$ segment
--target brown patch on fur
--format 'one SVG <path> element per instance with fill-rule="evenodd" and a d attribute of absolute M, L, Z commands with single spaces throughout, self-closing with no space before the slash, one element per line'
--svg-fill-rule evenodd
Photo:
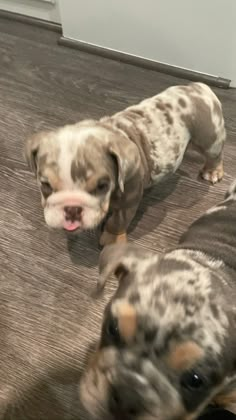
<path fill-rule="evenodd" d="M 194 342 L 190 341 L 179 344 L 174 348 L 172 349 L 170 353 L 167 360 L 167 364 L 173 369 L 178 370 L 184 370 L 189 368 L 197 362 L 203 355 L 203 350 Z"/>
<path fill-rule="evenodd" d="M 46 177 L 54 192 L 59 191 L 62 189 L 62 182 L 58 174 L 53 165 L 52 166 L 48 165 L 47 165 L 44 170 L 43 172 L 43 176 Z"/>
<path fill-rule="evenodd" d="M 185 108 L 187 105 L 186 101 L 182 98 L 179 98 L 178 102 L 181 107 Z"/>
<path fill-rule="evenodd" d="M 128 110 L 124 113 L 133 117 L 139 118 L 137 117 L 145 118 L 145 114 L 143 110 L 139 109 L 131 109 L 133 110 Z"/>
<path fill-rule="evenodd" d="M 130 179 L 126 182 L 125 187 L 124 194 L 118 194 L 116 189 L 112 194 L 110 202 L 110 206 L 112 211 L 111 216 L 107 221 L 105 226 L 105 230 L 114 235 L 118 235 L 122 234 L 126 232 L 131 221 L 135 215 L 141 199 L 143 195 L 143 173 L 141 170 L 137 170 Z"/>
<path fill-rule="evenodd" d="M 160 109 L 161 111 L 165 111 L 166 109 L 166 105 L 161 102 L 159 99 L 156 103 L 156 108 Z"/>
<path fill-rule="evenodd" d="M 94 176 L 91 176 L 86 183 L 86 188 L 85 188 L 87 192 L 91 193 L 92 192 L 96 189 L 98 181 L 100 178 L 100 176 L 96 176 L 98 175 Z"/>
<path fill-rule="evenodd" d="M 170 135 L 171 129 L 170 131 L 170 127 L 167 127 L 166 133 L 168 134 L 166 135 Z"/>
<path fill-rule="evenodd" d="M 166 103 L 165 106 L 171 110 L 173 109 L 173 108 L 172 104 L 168 103 Z"/>
<path fill-rule="evenodd" d="M 41 177 L 47 178 L 48 176 L 48 174 L 53 174 L 53 176 L 59 178 L 59 168 L 57 163 L 56 160 L 56 155 L 54 158 L 55 160 L 49 160 L 47 154 L 45 153 L 46 154 L 39 155 L 37 159 L 37 164 L 38 176 Z"/>
<path fill-rule="evenodd" d="M 148 113 L 143 112 L 145 111 L 133 109 L 128 109 L 130 110 L 125 110 L 123 113 L 124 118 L 126 118 L 134 124 L 136 124 L 138 119 L 139 120 L 141 119 L 139 118 L 145 119 L 147 123 L 152 123 L 152 121 Z"/>
<path fill-rule="evenodd" d="M 168 124 L 171 125 L 173 124 L 173 118 L 170 114 L 169 112 L 165 112 L 164 114 L 166 118 Z"/>
<path fill-rule="evenodd" d="M 86 141 L 86 145 L 83 147 L 78 147 L 77 152 L 75 157 L 72 161 L 70 171 L 71 177 L 74 182 L 80 181 L 80 182 L 85 183 L 88 181 L 94 176 L 94 178 L 109 176 L 109 178 L 113 178 L 115 175 L 115 164 L 109 153 L 108 146 L 109 145 L 105 146 L 102 141 L 99 141 L 99 132 L 98 135 L 91 135 L 87 137 Z M 96 125 L 98 128 L 107 129 L 107 127 L 100 123 Z"/>
<path fill-rule="evenodd" d="M 117 309 L 118 309 L 118 319 L 119 331 L 120 335 L 125 341 L 129 341 L 133 339 L 136 333 L 137 327 L 137 315 L 136 311 L 134 307 L 128 303 L 121 303 Z"/>
<path fill-rule="evenodd" d="M 98 185 L 99 180 L 107 180 L 109 183 L 110 179 L 109 174 L 106 172 L 99 172 L 99 170 L 96 174 L 92 175 L 88 178 L 87 179 L 85 186 L 85 190 L 89 193 L 94 193 Z"/>
<path fill-rule="evenodd" d="M 81 179 L 85 180 L 86 176 L 86 171 L 87 171 L 85 167 L 80 164 L 80 166 L 74 159 L 71 164 L 71 177 L 74 182 L 75 182 L 79 179 Z"/>
<path fill-rule="evenodd" d="M 175 144 L 173 148 L 174 153 L 177 157 L 179 155 L 180 149 L 180 145 L 179 144 Z"/>
<path fill-rule="evenodd" d="M 143 115 L 144 117 L 144 112 L 140 109 L 134 109 L 131 111 L 142 117 Z"/>
<path fill-rule="evenodd" d="M 170 174 L 174 172 L 174 165 L 170 163 L 169 162 L 166 166 L 166 170 L 168 174 L 169 173 Z"/>

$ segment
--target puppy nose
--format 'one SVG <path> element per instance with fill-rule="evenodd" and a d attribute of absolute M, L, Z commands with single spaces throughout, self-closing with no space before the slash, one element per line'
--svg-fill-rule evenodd
<path fill-rule="evenodd" d="M 122 420 L 131 420 L 136 419 L 136 417 L 142 414 L 143 410 L 141 399 L 137 392 L 134 389 L 122 386 L 123 387 L 113 387 L 111 391 L 110 404 L 110 411 L 112 415 L 113 415 L 115 419 L 122 418 Z"/>
<path fill-rule="evenodd" d="M 72 222 L 76 220 L 80 220 L 81 219 L 82 207 L 65 206 L 64 209 L 65 219 L 68 220 L 72 221 Z"/>

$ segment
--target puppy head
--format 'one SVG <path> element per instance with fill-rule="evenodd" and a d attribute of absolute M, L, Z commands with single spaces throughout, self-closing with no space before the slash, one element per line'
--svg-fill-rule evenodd
<path fill-rule="evenodd" d="M 28 163 L 36 175 L 41 192 L 43 209 L 46 222 L 50 227 L 63 228 L 69 231 L 91 229 L 99 224 L 108 212 L 112 193 L 118 188 L 123 193 L 126 180 L 134 174 L 139 164 L 138 150 L 134 144 L 127 141 L 119 132 L 93 121 L 85 121 L 78 124 L 64 127 L 54 131 L 36 134 L 27 140 L 25 150 Z"/>
<path fill-rule="evenodd" d="M 101 256 L 100 265 L 101 275 L 106 277 L 114 273 L 119 282 L 117 291 L 105 310 L 99 347 L 88 366 L 80 385 L 80 393 L 83 404 L 95 419 L 156 420 L 195 419 L 213 399 L 220 393 L 235 374 L 234 355 L 230 356 L 226 343 L 229 325 L 221 306 L 212 296 L 210 287 L 211 281 L 210 272 L 194 261 L 186 259 L 186 252 L 180 251 L 168 253 L 162 257 L 143 251 L 131 245 L 115 245 L 104 249 Z"/>

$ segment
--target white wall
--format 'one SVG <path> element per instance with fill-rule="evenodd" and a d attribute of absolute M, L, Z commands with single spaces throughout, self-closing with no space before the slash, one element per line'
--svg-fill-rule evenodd
<path fill-rule="evenodd" d="M 7 11 L 18 13 L 48 21 L 53 22 L 60 23 L 61 20 L 59 10 L 58 0 L 0 0 L 0 9 Z"/>
<path fill-rule="evenodd" d="M 236 87 L 236 0 L 109 0 L 59 0 L 60 9 L 64 36 L 96 45 L 188 69 L 226 78 L 232 79 Z"/>

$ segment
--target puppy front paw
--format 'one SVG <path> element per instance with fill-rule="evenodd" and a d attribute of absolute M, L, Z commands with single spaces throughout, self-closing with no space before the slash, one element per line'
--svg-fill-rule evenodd
<path fill-rule="evenodd" d="M 223 164 L 221 161 L 215 168 L 211 168 L 211 169 L 206 166 L 202 169 L 201 173 L 200 173 L 202 178 L 207 181 L 212 182 L 210 183 L 214 184 L 218 182 L 222 179 L 224 175 L 224 171 Z"/>
<path fill-rule="evenodd" d="M 100 237 L 99 244 L 103 247 L 107 245 L 109 245 L 117 243 L 122 243 L 127 242 L 127 235 L 125 232 L 121 234 L 116 235 L 108 232 L 109 231 L 104 230 Z"/>

